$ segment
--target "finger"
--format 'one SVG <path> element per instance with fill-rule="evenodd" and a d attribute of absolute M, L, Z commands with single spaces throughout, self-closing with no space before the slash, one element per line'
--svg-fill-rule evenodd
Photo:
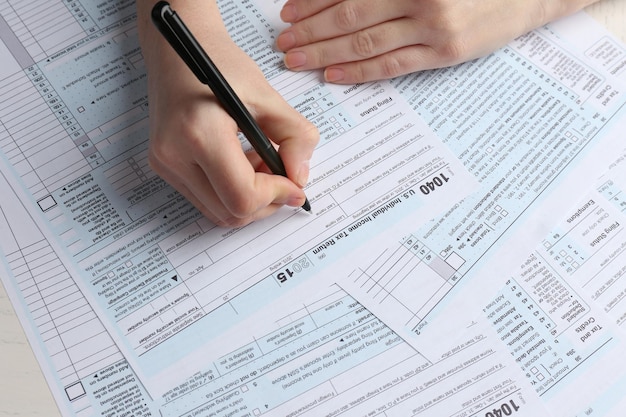
<path fill-rule="evenodd" d="M 325 69 L 324 74 L 325 81 L 341 84 L 350 84 L 392 78 L 418 71 L 445 67 L 457 64 L 464 60 L 456 56 L 455 58 L 427 45 L 414 45 L 395 50 L 370 59 L 330 66 Z"/>
<path fill-rule="evenodd" d="M 257 119 L 261 127 L 271 140 L 279 146 L 278 150 L 285 167 L 288 176 L 298 187 L 304 187 L 308 180 L 310 159 L 319 140 L 319 134 L 316 127 L 303 116 L 297 112 L 285 101 L 280 96 L 271 102 L 265 102 L 262 107 L 254 107 Z"/>
<path fill-rule="evenodd" d="M 227 153 L 216 149 L 222 137 L 233 137 L 239 146 L 236 134 L 237 128 L 234 122 L 226 116 L 225 112 L 221 108 L 211 106 L 208 111 L 218 113 L 206 115 L 207 119 L 215 119 L 230 120 L 230 123 L 208 125 L 198 122 L 196 113 L 188 114 L 184 124 L 180 128 L 179 133 L 173 137 L 156 137 L 150 141 L 149 162 L 155 171 L 184 195 L 210 219 L 219 224 L 233 216 L 232 212 L 226 207 L 221 198 L 213 188 L 205 170 L 199 167 L 199 162 L 207 152 L 216 156 L 227 158 L 231 156 Z"/>
<path fill-rule="evenodd" d="M 161 177 L 171 185 L 200 211 L 204 216 L 215 224 L 222 227 L 240 227 L 248 224 L 252 222 L 269 216 L 279 209 L 284 204 L 280 203 L 272 203 L 257 210 L 247 216 L 236 216 L 229 212 L 217 195 L 210 182 L 200 167 L 196 165 L 190 166 L 189 169 L 176 172 L 170 169 L 168 165 L 163 165 L 158 161 L 153 160 L 151 164 Z M 294 205 L 299 207 L 302 204 L 298 202 Z"/>
<path fill-rule="evenodd" d="M 242 150 L 240 142 L 234 132 L 227 131 L 217 135 L 213 134 L 212 139 L 206 144 L 195 150 L 194 154 L 198 165 L 210 181 L 210 185 L 228 213 L 237 218 L 246 218 L 272 204 L 300 205 L 304 203 L 304 194 L 301 189 L 288 179 L 280 176 L 256 172 L 246 156 Z M 197 195 L 200 190 L 191 190 Z M 202 184 L 194 184 L 198 187 L 202 187 Z"/>
<path fill-rule="evenodd" d="M 247 217 L 241 218 L 230 215 L 225 211 L 222 212 L 226 215 L 216 216 L 210 208 L 205 206 L 184 184 L 180 184 L 174 187 L 184 196 L 209 220 L 218 226 L 223 227 L 241 227 L 258 220 L 269 216 L 278 210 L 283 204 L 271 204 L 258 210 Z"/>
<path fill-rule="evenodd" d="M 305 45 L 355 32 L 377 24 L 402 17 L 402 10 L 398 8 L 386 7 L 379 0 L 345 0 L 323 10 L 316 14 L 295 23 L 290 27 L 286 29 L 277 37 L 276 44 L 280 50 L 286 51 L 298 46 Z"/>
<path fill-rule="evenodd" d="M 285 66 L 293 70 L 306 70 L 325 67 L 335 64 L 364 60 L 410 45 L 420 43 L 419 33 L 415 28 L 415 22 L 411 19 L 397 19 L 350 34 L 319 42 L 289 50 L 284 57 Z"/>
<path fill-rule="evenodd" d="M 214 213 L 215 203 L 222 204 L 217 197 L 211 202 L 207 202 L 206 196 L 203 200 L 198 197 L 190 190 L 182 179 L 183 178 L 191 179 L 193 172 L 184 172 L 182 177 L 176 174 L 176 171 L 170 169 L 170 165 L 162 162 L 154 157 L 150 157 L 150 166 L 159 176 L 173 187 L 189 201 L 206 217 L 215 224 L 224 225 L 222 218 L 227 216 L 218 216 Z M 225 209 L 221 211 L 225 213 Z"/>
<path fill-rule="evenodd" d="M 165 180 L 180 192 L 209 219 L 220 226 L 236 226 L 244 224 L 261 216 L 263 207 L 244 213 L 240 212 L 236 213 L 224 203 L 224 199 L 236 199 L 241 186 L 233 181 L 232 186 L 228 191 L 216 190 L 211 179 L 212 172 L 207 173 L 201 166 L 205 153 L 212 154 L 219 160 L 222 156 L 227 159 L 235 159 L 235 155 L 239 155 L 243 153 L 235 133 L 236 129 L 234 123 L 222 130 L 221 134 L 227 134 L 233 137 L 238 147 L 233 150 L 228 150 L 225 146 L 223 154 L 220 149 L 212 150 L 221 137 L 217 136 L 217 140 L 206 140 L 198 139 L 185 141 L 183 146 L 174 149 L 171 142 L 156 142 L 151 143 L 149 158 L 151 167 Z M 244 169 L 251 170 L 250 175 L 255 175 L 247 158 L 243 157 L 244 163 Z M 212 130 L 211 134 L 220 134 L 219 130 Z M 228 193 L 235 193 L 230 197 Z M 239 198 L 247 198 L 247 195 Z M 228 179 L 228 173 L 225 174 Z"/>
<path fill-rule="evenodd" d="M 280 13 L 280 16 L 283 21 L 287 23 L 292 23 L 313 15 L 344 0 L 317 0 L 313 1 L 309 0 L 288 0 L 283 6 Z"/>

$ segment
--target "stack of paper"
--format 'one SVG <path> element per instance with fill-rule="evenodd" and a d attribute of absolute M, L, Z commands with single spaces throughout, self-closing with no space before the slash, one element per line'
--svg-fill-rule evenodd
<path fill-rule="evenodd" d="M 293 106 L 318 126 L 321 136 L 306 189 L 314 214 L 287 208 L 265 220 L 235 230 L 216 228 L 147 166 L 148 114 L 143 60 L 137 39 L 133 0 L 77 1 L 66 3 L 28 1 L 18 7 L 0 1 L 0 243 L 3 280 L 63 416 L 486 416 L 618 416 L 624 408 L 626 299 L 626 238 L 621 233 L 626 223 L 626 171 L 621 154 L 626 113 L 626 48 L 581 14 L 524 35 L 490 56 L 457 66 L 369 84 L 339 87 L 322 83 L 318 72 L 294 73 L 285 70 L 272 42 L 281 25 L 276 2 L 220 0 L 225 22 L 238 44 L 257 62 L 270 82 Z M 41 26 L 40 16 L 48 16 L 50 27 Z"/>

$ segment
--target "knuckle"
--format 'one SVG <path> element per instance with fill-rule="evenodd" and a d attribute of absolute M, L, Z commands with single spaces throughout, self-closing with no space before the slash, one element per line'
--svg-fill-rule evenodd
<path fill-rule="evenodd" d="M 302 41 L 299 43 L 310 43 L 315 39 L 315 35 L 314 28 L 309 24 L 305 21 L 306 22 L 301 22 L 297 24 L 297 37 Z"/>
<path fill-rule="evenodd" d="M 182 129 L 179 140 L 184 141 L 185 145 L 193 152 L 201 152 L 206 146 L 206 132 L 200 131 L 202 124 L 196 123 L 187 123 Z"/>
<path fill-rule="evenodd" d="M 248 218 L 255 212 L 257 208 L 254 203 L 253 199 L 249 197 L 251 192 L 242 191 L 236 193 L 225 203 L 228 210 L 231 214 L 233 216 L 227 220 L 231 223 L 239 221 Z"/>
<path fill-rule="evenodd" d="M 367 58 L 373 56 L 375 52 L 376 48 L 376 43 L 374 39 L 371 34 L 367 31 L 360 31 L 355 33 L 352 37 L 352 46 L 355 53 L 362 58 Z"/>
<path fill-rule="evenodd" d="M 321 67 L 327 65 L 328 62 L 331 62 L 331 58 L 329 52 L 326 48 L 314 48 L 309 56 L 311 60 L 312 65 L 316 67 Z"/>
<path fill-rule="evenodd" d="M 381 66 L 382 74 L 384 78 L 392 78 L 403 74 L 403 67 L 402 63 L 398 60 L 396 56 L 390 54 L 382 58 Z"/>
<path fill-rule="evenodd" d="M 305 141 L 305 145 L 307 145 L 310 147 L 314 147 L 319 141 L 320 137 L 319 132 L 317 128 L 313 123 L 306 119 L 304 119 L 299 131 L 302 132 L 301 138 Z"/>
<path fill-rule="evenodd" d="M 360 83 L 369 81 L 369 80 L 366 75 L 366 72 L 362 64 L 358 63 L 350 67 L 351 82 L 356 83 Z"/>
<path fill-rule="evenodd" d="M 148 163 L 151 168 L 157 172 L 159 172 L 163 162 L 168 160 L 168 158 L 171 154 L 169 151 L 169 147 L 164 141 L 156 140 L 151 140 L 150 143 L 148 155 Z"/>
<path fill-rule="evenodd" d="M 463 41 L 456 39 L 451 39 L 441 48 L 440 53 L 442 59 L 446 62 L 450 64 L 458 63 L 464 59 L 466 55 L 467 51 L 466 45 Z"/>
<path fill-rule="evenodd" d="M 230 218 L 222 219 L 217 219 L 215 222 L 217 226 L 227 228 L 235 228 L 244 226 L 250 223 L 252 221 L 249 219 L 243 219 L 235 217 L 228 217 Z"/>
<path fill-rule="evenodd" d="M 445 15 L 440 18 L 436 24 L 441 42 L 435 44 L 436 51 L 442 61 L 448 64 L 454 64 L 464 60 L 468 53 L 468 46 L 465 40 L 465 36 L 466 28 L 463 22 L 462 16 L 456 17 L 449 15 Z"/>
<path fill-rule="evenodd" d="M 147 160 L 149 168 L 156 173 L 160 175 L 162 171 L 161 170 L 161 165 L 159 161 L 158 162 L 158 157 L 155 156 L 152 150 L 150 150 L 148 154 L 148 158 Z"/>
<path fill-rule="evenodd" d="M 335 16 L 337 26 L 341 29 L 346 31 L 350 31 L 356 27 L 358 22 L 359 18 L 356 2 L 343 2 L 338 5 L 337 12 Z"/>

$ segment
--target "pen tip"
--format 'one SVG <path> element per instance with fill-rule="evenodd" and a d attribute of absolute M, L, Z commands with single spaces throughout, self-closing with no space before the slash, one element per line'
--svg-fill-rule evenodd
<path fill-rule="evenodd" d="M 303 205 L 302 204 L 302 208 L 306 211 L 310 213 L 311 211 L 311 206 L 308 200 L 309 199 L 305 199 L 305 201 Z"/>

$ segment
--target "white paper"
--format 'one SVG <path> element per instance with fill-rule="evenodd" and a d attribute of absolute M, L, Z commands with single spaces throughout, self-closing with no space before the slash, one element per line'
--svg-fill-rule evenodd
<path fill-rule="evenodd" d="M 44 38 L 55 43 L 34 54 L 26 41 L 17 37 L 19 23 L 30 15 L 20 9 L 3 8 L 5 19 L 0 32 L 11 68 L 21 68 L 0 82 L 2 128 L 0 135 L 3 169 L 9 183 L 130 364 L 153 396 L 195 373 L 192 352 L 206 353 L 206 345 L 221 340 L 223 333 L 292 286 L 315 275 L 368 238 L 374 236 L 404 216 L 426 219 L 464 196 L 475 183 L 466 170 L 387 82 L 350 86 L 331 86 L 320 83 L 319 73 L 288 73 L 271 47 L 274 27 L 255 16 L 263 11 L 255 6 L 224 1 L 225 21 L 244 50 L 259 62 L 267 78 L 292 105 L 320 127 L 321 141 L 311 162 L 311 179 L 305 190 L 313 206 L 312 216 L 299 209 L 285 209 L 270 218 L 239 229 L 220 229 L 206 220 L 200 213 L 149 169 L 147 162 L 147 107 L 144 68 L 130 3 L 105 2 L 68 8 L 59 3 L 57 7 L 69 23 L 65 30 Z M 334 256 L 312 263 L 306 253 L 333 243 L 339 236 L 345 236 Z M 435 194 L 420 191 L 432 178 L 446 178 Z M 231 349 L 231 344 L 218 343 L 220 351 L 212 351 L 212 359 Z M 46 13 L 52 5 L 31 5 L 38 13 Z M 239 334 L 232 344 L 248 342 L 247 334 Z M 373 222 L 370 213 L 390 210 Z"/>
<path fill-rule="evenodd" d="M 132 1 L 74 2 L 66 9 L 62 2 L 26 3 L 29 10 L 0 1 L 1 88 L 0 145 L 5 162 L 0 208 L 6 222 L 0 222 L 6 274 L 2 275 L 63 415 L 190 415 L 202 407 L 219 415 L 269 415 L 334 413 L 404 415 L 495 415 L 519 412 L 530 415 L 548 415 L 543 400 L 537 397 L 511 356 L 494 341 L 493 330 L 478 323 L 458 333 L 439 356 L 416 353 L 367 310 L 340 291 L 294 299 L 283 311 L 265 303 L 270 299 L 289 298 L 302 282 L 341 272 L 333 263 L 363 242 L 378 236 L 380 243 L 411 214 L 413 226 L 421 224 L 432 210 L 448 208 L 472 190 L 474 183 L 466 177 L 460 164 L 435 142 L 429 145 L 435 156 L 432 175 L 420 183 L 419 163 L 401 163 L 403 156 L 415 160 L 400 137 L 427 130 L 418 118 L 391 128 L 411 112 L 384 82 L 349 90 L 354 102 L 343 101 L 344 89 L 321 86 L 316 75 L 298 76 L 319 102 L 330 107 L 319 119 L 307 98 L 285 93 L 293 104 L 321 126 L 322 141 L 308 190 L 316 216 L 302 218 L 297 210 L 288 210 L 265 222 L 241 230 L 217 232 L 148 170 L 142 146 L 147 136 L 143 62 L 136 43 Z M 102 325 L 114 315 L 101 314 L 123 289 L 147 287 L 145 276 L 164 270 L 164 258 L 173 265 L 178 279 L 203 285 L 215 258 L 230 266 L 233 249 L 248 253 L 259 246 L 252 240 L 240 247 L 246 236 L 260 236 L 267 227 L 275 236 L 287 236 L 292 228 L 322 229 L 321 234 L 293 245 L 293 254 L 263 242 L 264 266 L 254 266 L 251 282 L 234 282 L 228 269 L 218 271 L 233 287 L 189 287 L 189 291 L 148 299 L 156 310 L 182 307 L 175 326 L 199 312 L 188 300 L 203 295 L 202 309 L 212 310 L 210 332 L 188 332 L 172 337 L 170 356 L 131 357 L 136 373 L 124 358 L 138 346 L 115 321 Z M 378 159 L 359 152 L 338 158 L 328 144 L 347 135 L 346 147 L 368 133 L 357 123 L 365 103 L 372 103 L 385 92 L 394 99 L 381 105 L 380 124 L 398 136 L 381 140 L 377 147 L 399 170 L 387 174 L 369 169 Z M 106 233 L 132 226 L 139 237 L 116 242 L 117 246 L 105 250 Z M 96 300 L 97 292 L 106 290 L 107 276 L 114 269 L 110 281 L 123 284 L 116 291 Z M 171 290 L 167 273 L 150 291 Z M 139 320 L 128 320 L 126 329 L 139 330 L 146 314 Z M 166 396 L 150 398 L 143 383 Z M 245 25 L 246 15 L 234 12 L 233 22 Z M 274 83 L 291 84 L 288 75 L 275 76 Z M 52 320 L 39 320 L 41 307 L 49 311 Z M 365 172 L 353 178 L 355 159 Z M 267 14 L 278 6 L 265 4 L 260 6 Z M 99 272 L 91 276 L 80 272 L 80 267 Z M 73 305 L 79 306 L 74 316 L 64 309 Z M 124 268 L 136 267 L 132 281 Z M 39 271 L 44 266 L 55 266 L 48 274 Z M 95 277 L 104 287 L 89 285 Z M 355 182 L 338 191 L 349 178 Z M 216 350 L 192 349 L 195 345 Z M 44 15 L 50 26 L 40 24 Z"/>
<path fill-rule="evenodd" d="M 626 90 L 620 81 L 584 61 L 576 52 L 568 50 L 556 35 L 547 30 L 533 32 L 518 39 L 488 59 L 477 60 L 466 65 L 410 77 L 395 82 L 420 113 L 480 181 L 480 189 L 453 206 L 443 215 L 417 227 L 388 246 L 372 244 L 351 261 L 356 267 L 340 285 L 374 312 L 419 350 L 439 349 L 440 343 L 432 343 L 433 339 L 444 340 L 455 331 L 453 317 L 462 315 L 465 309 L 484 297 L 485 290 L 502 284 L 504 274 L 524 260 L 561 216 L 564 209 L 574 204 L 580 196 L 571 190 L 590 188 L 613 159 L 611 150 L 619 146 L 620 139 L 611 133 L 625 123 L 624 107 Z"/>

